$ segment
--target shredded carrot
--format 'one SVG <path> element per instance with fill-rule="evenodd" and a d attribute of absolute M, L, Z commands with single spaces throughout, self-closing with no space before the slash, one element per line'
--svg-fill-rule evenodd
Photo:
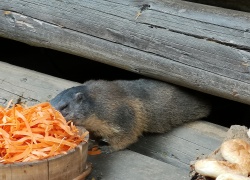
<path fill-rule="evenodd" d="M 5 108 L 0 106 L 0 162 L 2 163 L 25 162 L 43 159 L 60 154 L 65 154 L 67 151 L 72 149 L 82 142 L 87 142 L 86 138 L 89 132 L 87 131 L 81 135 L 75 125 L 71 122 L 67 122 L 60 112 L 54 109 L 49 102 L 40 103 L 30 107 L 25 106 L 18 104 L 16 104 L 11 107 L 11 100 Z"/>
<path fill-rule="evenodd" d="M 93 149 L 88 150 L 88 155 L 97 155 L 101 154 L 101 151 L 97 145 L 96 145 L 91 148 Z"/>

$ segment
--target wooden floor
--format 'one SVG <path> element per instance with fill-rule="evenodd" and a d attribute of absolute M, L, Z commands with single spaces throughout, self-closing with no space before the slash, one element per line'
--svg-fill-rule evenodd
<path fill-rule="evenodd" d="M 141 179 L 170 180 L 179 180 L 190 179 L 189 174 L 189 164 L 199 156 L 205 154 L 209 154 L 219 146 L 226 132 L 226 128 L 205 122 L 200 121 L 198 122 L 193 122 L 175 129 L 172 131 L 166 134 L 142 137 L 139 142 L 133 145 L 127 150 L 122 151 L 111 154 L 104 154 L 96 156 L 89 156 L 89 162 L 93 163 L 94 168 L 91 175 L 89 176 L 89 180 L 93 178 L 98 179 L 116 180 L 133 179 L 137 180 Z"/>
<path fill-rule="evenodd" d="M 112 180 L 127 179 L 131 180 L 150 179 L 166 179 L 170 180 L 185 179 L 189 179 L 189 163 L 201 155 L 210 153 L 218 147 L 224 138 L 227 128 L 222 127 L 214 124 L 202 121 L 197 121 L 179 127 L 174 129 L 168 133 L 164 134 L 150 135 L 146 135 L 139 140 L 139 142 L 133 145 L 126 150 L 110 154 L 104 154 L 88 157 L 88 161 L 93 164 L 93 169 L 88 178 L 90 180 Z M 0 105 L 5 106 L 11 98 L 14 102 L 21 98 L 21 101 L 30 105 L 49 100 L 62 90 L 80 83 L 69 81 L 33 71 L 8 64 L 0 61 Z"/>

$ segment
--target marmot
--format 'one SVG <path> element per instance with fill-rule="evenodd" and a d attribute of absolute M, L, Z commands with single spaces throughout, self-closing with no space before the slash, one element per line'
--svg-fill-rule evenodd
<path fill-rule="evenodd" d="M 62 113 L 66 120 L 72 120 L 75 125 L 83 126 L 90 132 L 96 136 L 104 138 L 109 144 L 105 149 L 111 152 L 123 149 L 136 142 L 143 132 L 158 133 L 165 133 L 173 127 L 189 121 L 196 120 L 206 117 L 210 113 L 211 106 L 208 100 L 199 95 L 199 93 L 188 89 L 156 80 L 150 79 L 139 79 L 137 80 L 115 80 L 111 81 L 101 80 L 90 80 L 79 86 L 69 88 L 60 93 L 50 101 L 53 106 Z"/>

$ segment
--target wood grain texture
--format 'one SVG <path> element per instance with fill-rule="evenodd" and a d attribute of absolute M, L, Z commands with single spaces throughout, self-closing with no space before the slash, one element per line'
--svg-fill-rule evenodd
<path fill-rule="evenodd" d="M 9 167 L 12 167 L 8 164 L 4 165 L 1 165 L 0 172 L 0 179 L 7 180 L 12 180 L 11 168 Z"/>
<path fill-rule="evenodd" d="M 49 180 L 49 175 L 48 171 L 49 169 L 47 160 L 43 160 L 36 163 L 32 163 L 32 166 L 31 164 L 23 163 L 11 164 L 11 177 L 9 180 L 19 179 L 20 180 L 30 180 L 37 179 L 39 176 L 40 178 L 38 179 L 45 180 Z"/>
<path fill-rule="evenodd" d="M 195 160 L 198 157 L 204 155 L 209 154 L 218 148 L 224 139 L 226 134 L 227 128 L 222 127 L 208 122 L 202 121 L 195 121 L 176 128 L 169 132 L 164 134 L 146 135 L 138 141 L 139 142 L 129 147 L 129 149 L 154 158 L 172 165 L 184 169 L 189 170 L 190 162 Z"/>
<path fill-rule="evenodd" d="M 9 63 L 0 62 L 0 105 L 5 106 L 12 99 L 14 103 L 20 98 L 21 102 L 25 103 L 28 105 L 32 105 L 41 102 L 48 101 L 61 91 L 72 86 L 79 85 L 79 83 L 65 80 L 30 70 L 8 64 Z"/>
<path fill-rule="evenodd" d="M 41 2 L 37 0 L 28 1 L 18 0 L 3 0 L 0 5 L 0 36 L 24 42 L 29 44 L 58 50 L 84 57 L 148 76 L 166 81 L 225 98 L 245 103 L 250 104 L 249 68 L 250 60 L 250 14 L 248 13 L 214 7 L 176 0 L 147 0 L 135 1 L 129 0 L 125 1 L 119 0 L 95 0 L 91 1 L 85 0 L 63 1 L 45 1 Z M 136 14 L 141 10 L 141 15 L 136 18 Z M 144 4 L 149 5 L 142 11 Z"/>
<path fill-rule="evenodd" d="M 94 167 L 92 172 L 87 179 L 88 180 L 96 179 L 109 180 L 125 180 L 123 179 L 136 180 L 159 179 L 175 180 L 179 179 L 182 180 L 186 180 L 190 179 L 189 176 L 189 171 L 179 168 L 173 166 L 154 159 L 128 150 L 121 151 L 117 152 L 107 155 L 103 154 L 96 156 L 89 156 L 89 160 L 93 162 L 93 167 Z"/>

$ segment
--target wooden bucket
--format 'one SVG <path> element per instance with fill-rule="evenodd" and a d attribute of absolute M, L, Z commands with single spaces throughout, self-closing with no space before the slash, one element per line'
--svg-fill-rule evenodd
<path fill-rule="evenodd" d="M 63 180 L 84 179 L 84 173 L 86 177 L 86 172 L 90 173 L 91 169 L 91 165 L 87 164 L 88 142 L 82 142 L 75 148 L 71 150 L 66 154 L 58 155 L 50 158 L 37 161 L 27 162 L 21 162 L 9 164 L 0 164 L 0 180 L 57 180 Z M 82 133 L 86 131 L 84 128 L 78 128 Z M 89 137 L 88 135 L 85 140 L 88 141 Z"/>

